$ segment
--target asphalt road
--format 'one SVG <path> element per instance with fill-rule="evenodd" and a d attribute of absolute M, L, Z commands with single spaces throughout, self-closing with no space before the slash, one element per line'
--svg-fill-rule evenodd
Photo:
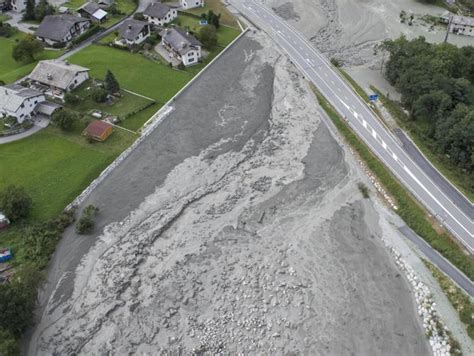
<path fill-rule="evenodd" d="M 474 223 L 471 211 L 463 211 L 462 206 L 458 206 L 411 158 L 404 150 L 400 143 L 380 122 L 375 115 L 345 81 L 337 73 L 327 59 L 306 40 L 300 33 L 290 26 L 282 19 L 257 1 L 249 0 L 230 0 L 231 4 L 245 16 L 265 30 L 288 55 L 293 62 L 347 121 L 354 131 L 385 164 L 399 180 L 438 220 L 442 224 L 472 253 L 474 249 Z"/>
<path fill-rule="evenodd" d="M 460 209 L 467 213 L 468 216 L 474 216 L 474 207 L 466 197 L 460 192 L 430 163 L 413 142 L 402 130 L 397 128 L 394 133 L 401 143 L 405 151 L 416 163 L 436 184 L 439 188 L 443 190 Z"/>
<path fill-rule="evenodd" d="M 474 298 L 474 285 L 472 281 L 444 258 L 421 238 L 416 234 L 407 226 L 399 227 L 399 231 L 407 238 L 416 245 L 423 254 L 434 264 L 470 295 L 470 296 Z"/>

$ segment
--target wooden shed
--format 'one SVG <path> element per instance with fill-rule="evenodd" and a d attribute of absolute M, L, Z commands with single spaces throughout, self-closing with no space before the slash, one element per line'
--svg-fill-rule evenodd
<path fill-rule="evenodd" d="M 84 134 L 98 141 L 104 141 L 109 137 L 113 130 L 113 129 L 112 125 L 106 122 L 98 120 L 96 120 L 92 122 L 85 128 Z"/>

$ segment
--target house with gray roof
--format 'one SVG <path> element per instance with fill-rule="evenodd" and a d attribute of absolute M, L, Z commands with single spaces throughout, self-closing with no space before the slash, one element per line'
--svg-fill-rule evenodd
<path fill-rule="evenodd" d="M 0 86 L 0 116 L 6 117 L 9 116 L 15 117 L 20 124 L 25 120 L 30 119 L 35 114 L 38 105 L 46 100 L 44 94 L 40 91 L 24 87 L 17 84 L 9 84 L 11 85 Z"/>
<path fill-rule="evenodd" d="M 178 28 L 167 28 L 161 32 L 162 40 L 161 45 L 168 51 L 169 55 L 176 58 L 186 66 L 197 64 L 202 57 L 202 44 L 193 36 L 189 34 L 189 33 Z"/>
<path fill-rule="evenodd" d="M 178 17 L 178 13 L 176 8 L 167 5 L 160 2 L 151 2 L 143 12 L 144 17 L 150 24 L 159 26 L 163 26 L 168 23 L 169 23 Z"/>
<path fill-rule="evenodd" d="M 198 7 L 204 7 L 204 0 L 180 0 L 180 4 L 182 8 L 186 10 Z"/>
<path fill-rule="evenodd" d="M 85 4 L 80 7 L 77 11 L 81 17 L 87 18 L 96 23 L 100 23 L 105 21 L 107 17 L 108 13 L 100 7 L 97 3 L 93 2 L 86 2 Z"/>
<path fill-rule="evenodd" d="M 452 15 L 449 30 L 452 33 L 461 35 L 474 36 L 474 17 L 463 16 L 457 15 Z"/>
<path fill-rule="evenodd" d="M 85 32 L 90 26 L 90 20 L 85 18 L 68 14 L 62 14 L 58 15 L 47 15 L 41 23 L 35 33 L 37 39 L 50 45 L 53 45 L 57 43 L 66 43 Z"/>
<path fill-rule="evenodd" d="M 44 60 L 37 63 L 35 68 L 28 77 L 28 81 L 30 82 L 32 87 L 36 87 L 41 89 L 49 95 L 58 97 L 62 97 L 64 93 L 70 91 L 89 79 L 89 69 L 87 68 L 72 64 L 66 61 L 58 60 Z"/>
<path fill-rule="evenodd" d="M 120 26 L 119 33 L 119 38 L 114 43 L 124 46 L 130 46 L 137 45 L 143 42 L 147 38 L 151 35 L 150 26 L 147 22 L 132 19 L 128 19 Z"/>

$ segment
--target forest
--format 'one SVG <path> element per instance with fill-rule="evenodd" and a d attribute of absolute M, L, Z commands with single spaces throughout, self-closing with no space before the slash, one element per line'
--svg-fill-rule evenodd
<path fill-rule="evenodd" d="M 436 44 L 427 43 L 424 37 L 420 37 L 410 41 L 403 36 L 396 40 L 385 41 L 381 47 L 390 54 L 385 69 L 385 75 L 387 79 L 401 94 L 401 101 L 416 129 L 416 134 L 423 139 L 428 147 L 436 153 L 444 155 L 457 166 L 471 175 L 474 168 L 474 47 L 470 46 L 459 48 L 448 43 Z"/>

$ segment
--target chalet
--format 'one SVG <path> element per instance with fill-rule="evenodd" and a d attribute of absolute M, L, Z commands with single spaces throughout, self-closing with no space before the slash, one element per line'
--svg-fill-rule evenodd
<path fill-rule="evenodd" d="M 115 42 L 120 45 L 126 46 L 130 46 L 137 45 L 141 43 L 151 35 L 150 26 L 147 22 L 129 19 L 124 21 L 120 28 L 119 33 L 119 38 Z"/>
<path fill-rule="evenodd" d="M 449 31 L 452 33 L 461 35 L 474 36 L 474 17 L 461 16 L 457 15 L 453 15 L 451 19 L 451 22 L 449 27 Z"/>
<path fill-rule="evenodd" d="M 104 121 L 96 120 L 95 120 L 88 125 L 84 131 L 83 134 L 97 141 L 105 141 L 111 134 L 113 130 L 112 125 Z"/>
<path fill-rule="evenodd" d="M 97 3 L 93 2 L 86 2 L 85 4 L 80 7 L 77 11 L 81 17 L 87 18 L 96 23 L 100 23 L 105 21 L 107 17 L 107 12 L 100 7 Z"/>
<path fill-rule="evenodd" d="M 188 33 L 178 28 L 164 29 L 161 34 L 163 47 L 169 52 L 169 55 L 174 57 L 181 61 L 186 66 L 197 64 L 202 56 L 202 44 L 194 37 Z"/>
<path fill-rule="evenodd" d="M 204 0 L 180 0 L 180 4 L 183 9 L 190 9 L 198 7 L 204 7 Z"/>
<path fill-rule="evenodd" d="M 50 45 L 53 45 L 59 43 L 66 43 L 85 32 L 90 26 L 90 20 L 77 16 L 66 14 L 59 15 L 49 15 L 44 18 L 35 33 L 37 39 Z"/>
<path fill-rule="evenodd" d="M 144 11 L 143 14 L 146 20 L 151 24 L 155 25 L 162 26 L 172 21 L 177 18 L 178 14 L 176 8 L 163 4 L 160 2 L 151 2 Z"/>
<path fill-rule="evenodd" d="M 70 91 L 78 86 L 85 81 L 89 79 L 89 69 L 60 60 L 43 60 L 38 63 L 33 71 L 27 78 L 32 87 L 36 87 L 41 90 L 52 96 L 62 97 L 63 94 Z"/>
<path fill-rule="evenodd" d="M 19 123 L 21 123 L 35 115 L 38 105 L 46 100 L 44 94 L 40 91 L 24 87 L 17 84 L 8 84 L 10 85 L 0 86 L 0 116 L 8 117 L 7 116 L 15 117 Z"/>

